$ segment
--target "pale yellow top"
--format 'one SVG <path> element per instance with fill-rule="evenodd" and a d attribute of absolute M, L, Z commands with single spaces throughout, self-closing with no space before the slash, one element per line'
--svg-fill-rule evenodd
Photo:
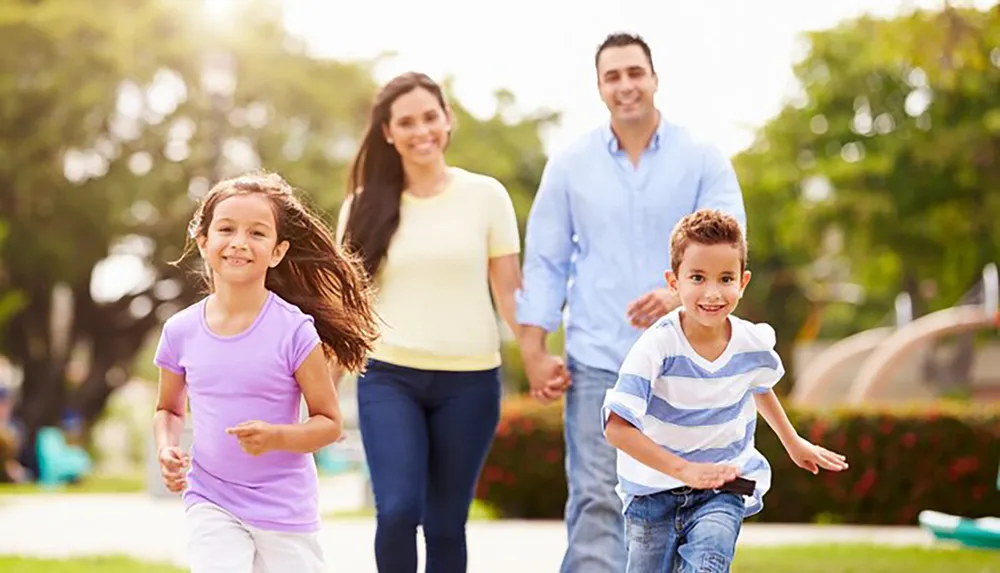
<path fill-rule="evenodd" d="M 494 178 L 451 167 L 449 182 L 443 192 L 428 198 L 420 198 L 404 192 L 401 199 L 400 222 L 376 277 L 377 289 L 376 310 L 382 322 L 381 335 L 370 358 L 406 367 L 430 370 L 468 371 L 493 368 L 500 365 L 499 332 L 488 280 L 488 259 L 518 253 L 520 249 L 518 228 L 513 204 L 505 187 Z M 337 230 L 337 241 L 342 241 L 351 203 L 349 197 L 341 207 Z"/>

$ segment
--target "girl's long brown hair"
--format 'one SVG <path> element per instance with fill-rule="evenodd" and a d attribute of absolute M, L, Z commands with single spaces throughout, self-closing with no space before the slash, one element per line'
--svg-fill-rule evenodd
<path fill-rule="evenodd" d="M 328 226 L 299 200 L 291 186 L 278 175 L 264 172 L 254 172 L 219 182 L 205 196 L 190 224 L 186 248 L 180 259 L 196 248 L 195 237 L 207 236 L 215 208 L 222 200 L 236 195 L 261 194 L 269 199 L 275 216 L 278 243 L 287 240 L 290 246 L 280 264 L 268 270 L 265 281 L 265 287 L 313 318 L 327 358 L 335 357 L 341 367 L 354 372 L 363 370 L 366 357 L 378 336 L 375 314 L 372 307 L 372 284 L 360 258 L 338 246 Z M 213 283 L 210 269 L 204 264 L 201 275 L 211 291 Z"/>

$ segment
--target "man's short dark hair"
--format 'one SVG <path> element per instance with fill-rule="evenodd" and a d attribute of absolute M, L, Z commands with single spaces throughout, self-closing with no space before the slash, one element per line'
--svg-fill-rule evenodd
<path fill-rule="evenodd" d="M 605 49 L 615 47 L 623 47 L 633 45 L 639 46 L 647 57 L 650 65 L 651 72 L 655 73 L 650 47 L 640 35 L 622 32 L 617 32 L 608 35 L 598 48 L 595 55 L 595 69 L 598 65 L 598 62 L 601 54 Z"/>

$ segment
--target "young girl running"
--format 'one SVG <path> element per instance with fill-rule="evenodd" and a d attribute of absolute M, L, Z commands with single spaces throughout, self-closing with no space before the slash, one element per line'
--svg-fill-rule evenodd
<path fill-rule="evenodd" d="M 327 361 L 347 370 L 359 370 L 377 335 L 366 276 L 360 263 L 337 247 L 329 229 L 300 203 L 290 186 L 276 174 L 251 174 L 218 183 L 206 196 L 190 224 L 187 254 L 195 245 L 202 259 L 209 295 L 170 318 L 164 326 L 154 361 L 160 369 L 159 395 L 154 418 L 154 431 L 163 481 L 170 492 L 183 492 L 189 531 L 189 561 L 193 573 L 322 572 L 323 556 L 317 540 L 319 527 L 317 473 L 311 453 L 337 440 L 341 434 L 341 412 Z M 190 456 L 178 447 L 188 396 L 193 420 L 193 441 Z M 303 395 L 308 407 L 308 420 L 300 423 L 300 406 Z"/>

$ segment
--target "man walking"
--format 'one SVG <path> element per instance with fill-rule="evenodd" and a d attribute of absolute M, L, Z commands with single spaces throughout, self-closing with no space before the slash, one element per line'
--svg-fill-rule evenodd
<path fill-rule="evenodd" d="M 616 495 L 616 453 L 603 437 L 600 413 L 606 391 L 614 385 L 621 362 L 641 331 L 678 305 L 665 285 L 664 272 L 670 268 L 669 238 L 678 219 L 700 208 L 716 208 L 734 215 L 745 228 L 745 214 L 741 190 L 729 160 L 716 148 L 695 141 L 684 129 L 667 122 L 653 104 L 658 82 L 649 47 L 639 35 L 618 33 L 607 36 L 595 55 L 599 92 L 612 118 L 548 161 L 529 218 L 525 236 L 524 285 L 518 296 L 517 316 L 522 328 L 519 342 L 534 397 L 551 402 L 566 393 L 565 432 L 569 494 L 565 515 L 569 545 L 560 570 L 564 573 L 623 573 L 626 561 L 621 499 Z M 545 337 L 560 327 L 566 303 L 566 363 L 546 350 Z"/>

